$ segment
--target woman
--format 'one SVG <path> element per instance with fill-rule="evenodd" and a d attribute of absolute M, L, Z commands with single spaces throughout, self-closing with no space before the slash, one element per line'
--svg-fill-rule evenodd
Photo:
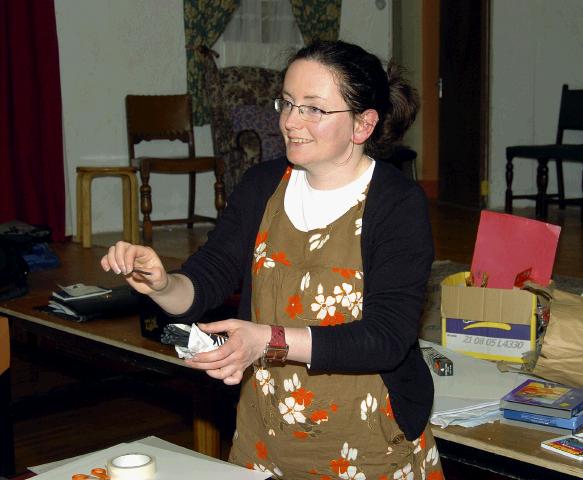
<path fill-rule="evenodd" d="M 243 282 L 239 318 L 199 325 L 207 333 L 228 332 L 229 340 L 215 351 L 197 354 L 188 364 L 229 385 L 243 382 L 230 461 L 272 473 L 277 478 L 338 478 L 443 479 L 437 449 L 427 425 L 433 398 L 432 379 L 420 352 L 417 335 L 433 253 L 432 239 L 425 198 L 420 188 L 389 165 L 374 161 L 369 155 L 383 128 L 399 139 L 414 119 L 417 107 L 416 95 L 392 65 L 387 76 L 378 58 L 357 46 L 341 42 L 317 42 L 300 50 L 287 64 L 281 98 L 274 100 L 286 146 L 287 161 L 266 162 L 250 169 L 229 199 L 228 206 L 205 246 L 186 261 L 179 272 L 168 274 L 152 248 L 118 242 L 101 261 L 104 270 L 127 274 L 127 281 L 138 291 L 147 294 L 170 313 L 199 319 L 206 310 L 219 304 Z M 151 272 L 148 277 L 132 271 L 134 267 Z"/>

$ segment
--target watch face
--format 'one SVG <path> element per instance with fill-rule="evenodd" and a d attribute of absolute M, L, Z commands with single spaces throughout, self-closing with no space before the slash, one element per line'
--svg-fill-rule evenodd
<path fill-rule="evenodd" d="M 284 347 L 279 347 L 267 346 L 262 357 L 262 361 L 267 362 L 272 362 L 276 361 L 279 362 L 283 362 L 286 360 L 289 348 L 287 345 Z"/>

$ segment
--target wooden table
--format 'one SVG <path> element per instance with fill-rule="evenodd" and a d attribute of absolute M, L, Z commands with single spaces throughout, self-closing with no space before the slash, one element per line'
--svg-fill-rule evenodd
<path fill-rule="evenodd" d="M 120 277 L 102 271 L 98 263 L 105 250 L 101 248 L 84 249 L 77 244 L 52 245 L 64 264 L 60 268 L 31 274 L 29 280 L 30 292 L 27 296 L 0 303 L 0 313 L 7 315 L 22 328 L 43 336 L 60 338 L 82 343 L 84 348 L 92 350 L 99 354 L 172 375 L 196 376 L 198 392 L 194 392 L 196 408 L 194 424 L 194 446 L 197 451 L 215 457 L 220 457 L 220 441 L 219 432 L 213 421 L 211 404 L 224 395 L 226 387 L 203 374 L 183 366 L 183 362 L 177 358 L 173 347 L 142 337 L 137 316 L 78 323 L 58 318 L 47 313 L 40 312 L 34 308 L 45 304 L 56 284 L 70 284 L 80 282 L 110 287 L 124 283 Z M 489 470 L 505 473 L 517 478 L 583 478 L 583 465 L 579 461 L 548 452 L 540 447 L 540 442 L 556 435 L 532 429 L 520 428 L 496 422 L 472 428 L 453 426 L 444 429 L 434 426 L 432 430 L 437 439 L 441 456 L 460 462 L 473 464 Z M 165 267 L 172 270 L 180 265 L 180 261 L 175 259 L 164 259 Z"/>
<path fill-rule="evenodd" d="M 126 283 L 120 276 L 104 272 L 99 265 L 99 260 L 106 250 L 98 247 L 84 249 L 78 244 L 57 244 L 50 246 L 63 262 L 59 268 L 29 274 L 29 292 L 26 296 L 0 302 L 0 314 L 7 316 L 21 329 L 44 338 L 53 339 L 64 349 L 70 346 L 73 351 L 89 351 L 97 362 L 100 357 L 171 375 L 193 379 L 193 403 L 195 410 L 193 424 L 195 450 L 220 459 L 220 433 L 215 427 L 212 407 L 225 400 L 225 387 L 202 372 L 186 367 L 183 361 L 178 358 L 173 347 L 142 336 L 138 315 L 118 318 L 102 319 L 81 323 L 59 318 L 49 313 L 39 311 L 37 307 L 46 305 L 51 294 L 58 284 L 65 285 L 81 283 L 112 287 Z M 162 260 L 168 270 L 180 267 L 181 260 L 166 258 Z"/>

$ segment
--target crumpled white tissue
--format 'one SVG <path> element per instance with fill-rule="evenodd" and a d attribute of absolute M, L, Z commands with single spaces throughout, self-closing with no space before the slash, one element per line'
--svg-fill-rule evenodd
<path fill-rule="evenodd" d="M 207 334 L 201 331 L 196 324 L 189 325 L 181 324 L 174 324 L 178 327 L 190 332 L 189 336 L 188 347 L 181 347 L 176 345 L 175 348 L 180 359 L 190 359 L 197 353 L 210 351 L 219 347 L 214 343 L 211 337 Z"/>

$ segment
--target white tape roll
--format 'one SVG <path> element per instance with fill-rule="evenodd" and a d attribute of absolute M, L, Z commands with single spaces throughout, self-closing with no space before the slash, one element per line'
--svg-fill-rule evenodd
<path fill-rule="evenodd" d="M 137 453 L 132 453 L 119 456 L 109 460 L 107 463 L 108 472 L 111 480 L 154 480 L 156 469 L 155 459 L 149 455 Z"/>

